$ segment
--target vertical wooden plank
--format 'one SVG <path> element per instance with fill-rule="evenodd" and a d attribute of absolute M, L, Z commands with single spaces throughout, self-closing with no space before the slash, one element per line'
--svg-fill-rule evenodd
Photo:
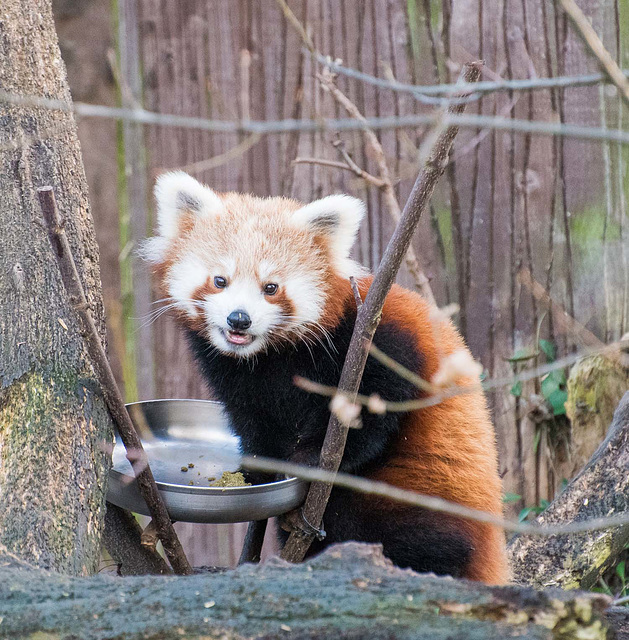
<path fill-rule="evenodd" d="M 134 378 L 133 383 L 137 396 L 132 398 L 127 386 L 127 401 L 150 399 L 155 397 L 155 376 L 153 350 L 153 325 L 147 320 L 152 308 L 150 274 L 139 258 L 135 250 L 140 242 L 145 238 L 150 228 L 150 221 L 147 199 L 146 151 L 144 141 L 144 129 L 142 125 L 127 122 L 122 124 L 124 153 L 124 176 L 120 176 L 119 182 L 124 182 L 126 188 L 123 196 L 127 210 L 131 234 L 130 245 L 121 250 L 127 253 L 130 265 L 132 290 L 128 293 L 132 298 L 132 303 L 123 309 L 133 310 L 133 318 L 127 318 L 123 326 L 127 326 L 126 341 L 127 357 L 134 360 Z M 119 53 L 121 86 L 120 91 L 122 105 L 128 107 L 142 107 L 141 53 L 139 43 L 137 0 L 118 0 L 118 47 Z"/>

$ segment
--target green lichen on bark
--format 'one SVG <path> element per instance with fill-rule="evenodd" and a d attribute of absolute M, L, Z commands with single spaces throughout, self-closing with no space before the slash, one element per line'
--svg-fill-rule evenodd
<path fill-rule="evenodd" d="M 591 588 L 603 572 L 614 563 L 615 559 L 629 541 L 629 525 L 622 525 L 610 530 L 598 531 L 586 531 L 578 534 L 543 537 L 515 536 L 509 543 L 510 560 L 514 581 L 540 588 L 556 586 L 566 589 Z M 606 437 L 585 467 L 538 518 L 539 525 L 554 525 L 583 520 L 608 517 L 629 511 L 629 398 L 629 393 L 625 393 L 615 412 Z"/>
<path fill-rule="evenodd" d="M 596 355 L 579 360 L 571 370 L 567 384 L 568 396 L 566 404 L 566 411 L 571 423 L 571 441 L 570 446 L 572 466 L 568 475 L 571 476 L 582 468 L 605 437 L 608 427 L 612 420 L 614 411 L 623 395 L 629 388 L 629 371 L 614 359 L 601 355 Z"/>
<path fill-rule="evenodd" d="M 424 575 L 396 568 L 384 558 L 378 546 L 349 543 L 331 547 L 318 557 L 297 566 L 276 559 L 263 565 L 244 565 L 233 571 L 187 577 L 71 578 L 30 570 L 22 565 L 4 567 L 0 549 L 0 619 L 0 638 L 19 640 L 41 633 L 85 640 L 207 639 L 276 638 L 331 640 L 441 640 L 457 638 L 468 640 L 502 640 L 509 638 L 536 640 L 606 640 L 611 637 L 603 613 L 610 600 L 600 595 L 554 590 L 544 593 L 521 587 L 492 587 L 467 581 Z"/>
<path fill-rule="evenodd" d="M 65 370 L 46 375 L 36 372 L 25 375 L 4 392 L 0 418 L 0 542 L 13 552 L 39 566 L 66 571 L 73 574 L 88 575 L 97 569 L 100 534 L 103 527 L 106 473 L 109 467 L 106 443 L 111 439 L 108 429 L 100 429 L 95 425 L 108 423 L 103 399 L 83 384 L 76 371 Z M 61 422 L 58 416 L 66 416 Z"/>

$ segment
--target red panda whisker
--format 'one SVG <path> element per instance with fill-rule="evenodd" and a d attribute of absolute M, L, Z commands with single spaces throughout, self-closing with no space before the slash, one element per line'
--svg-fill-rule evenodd
<path fill-rule="evenodd" d="M 172 303 L 167 305 L 138 318 L 132 318 L 135 320 L 146 320 L 135 330 L 137 331 L 141 329 L 154 323 L 157 319 L 163 315 L 171 309 L 177 307 L 177 303 Z"/>

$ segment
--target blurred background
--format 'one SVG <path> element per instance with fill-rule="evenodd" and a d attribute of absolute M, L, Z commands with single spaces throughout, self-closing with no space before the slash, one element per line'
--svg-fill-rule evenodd
<path fill-rule="evenodd" d="M 439 306 L 457 302 L 461 310 L 453 317 L 491 381 L 621 337 L 628 329 L 627 147 L 616 143 L 467 128 L 459 133 L 450 162 L 413 242 L 415 251 Z M 77 121 L 100 251 L 111 360 L 127 401 L 157 398 L 209 398 L 183 338 L 167 313 L 153 320 L 155 294 L 149 271 L 133 254 L 139 240 L 152 233 L 154 208 L 150 189 L 159 172 L 181 168 L 217 190 L 293 196 L 306 202 L 334 192 L 346 192 L 366 200 L 369 212 L 355 249 L 356 258 L 371 269 L 377 267 L 394 226 L 379 190 L 347 170 L 294 161 L 297 157 L 339 161 L 338 139 L 359 167 L 379 175 L 374 156 L 360 132 L 293 133 L 263 136 L 224 134 L 90 118 Z M 348 115 L 317 82 L 318 66 L 277 0 L 53 0 L 57 28 L 74 101 L 230 121 L 334 118 Z M 289 0 L 288 4 L 319 52 L 379 78 L 426 85 L 455 81 L 464 61 L 485 59 L 483 80 L 529 79 L 593 73 L 599 70 L 558 5 L 534 0 Z M 568 368 L 528 382 L 498 386 L 488 395 L 497 433 L 508 514 L 525 518 L 537 514 L 583 463 L 566 410 Z M 623 129 L 626 125 L 616 88 L 603 85 L 489 93 L 468 105 L 467 113 L 537 121 Z M 193 565 L 230 565 L 238 559 L 245 526 L 177 525 Z M 407 128 L 378 132 L 402 206 L 415 178 L 428 129 Z M 580 0 L 580 5 L 619 66 L 629 67 L 629 0 Z M 435 108 L 406 93 L 394 92 L 341 76 L 336 83 L 366 117 L 432 113 Z M 413 289 L 415 281 L 403 266 L 398 282 Z"/>

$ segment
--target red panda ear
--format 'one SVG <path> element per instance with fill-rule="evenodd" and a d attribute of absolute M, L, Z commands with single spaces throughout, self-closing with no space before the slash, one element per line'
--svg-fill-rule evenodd
<path fill-rule="evenodd" d="M 328 196 L 304 206 L 293 213 L 291 220 L 296 226 L 310 230 L 316 234 L 327 238 L 335 257 L 341 261 L 347 258 L 357 235 L 361 221 L 365 214 L 365 205 L 361 200 L 345 195 L 340 194 Z"/>
<path fill-rule="evenodd" d="M 157 205 L 158 236 L 169 239 L 177 236 L 179 232 L 179 223 L 183 215 L 191 215 L 203 217 L 216 215 L 224 209 L 221 199 L 213 190 L 199 182 L 186 173 L 180 171 L 163 174 L 157 179 L 154 191 Z"/>

